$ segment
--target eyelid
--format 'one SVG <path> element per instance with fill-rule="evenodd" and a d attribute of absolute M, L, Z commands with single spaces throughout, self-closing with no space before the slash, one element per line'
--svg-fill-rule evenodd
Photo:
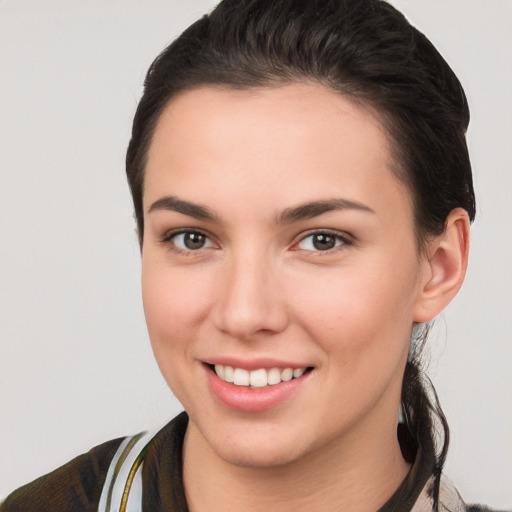
<path fill-rule="evenodd" d="M 172 239 L 178 235 L 187 234 L 193 233 L 202 235 L 208 239 L 214 247 L 219 245 L 212 236 L 206 231 L 201 229 L 195 228 L 182 228 L 175 228 L 167 231 L 159 238 L 159 242 L 164 245 L 165 245 L 171 250 L 175 252 L 185 254 L 194 253 L 198 253 L 205 249 L 211 248 L 211 246 L 203 247 L 199 249 L 195 250 L 189 249 L 183 249 L 178 247 L 172 243 Z"/>
<path fill-rule="evenodd" d="M 205 236 L 211 239 L 211 237 L 208 233 L 201 229 L 189 227 L 182 227 L 178 228 L 173 228 L 166 231 L 159 237 L 162 242 L 169 241 L 173 237 L 180 234 L 189 233 L 197 233 Z"/>
<path fill-rule="evenodd" d="M 292 245 L 291 250 L 299 251 L 300 250 L 314 254 L 322 255 L 323 254 L 330 254 L 342 249 L 344 247 L 349 246 L 354 244 L 354 238 L 349 234 L 345 232 L 327 228 L 323 229 L 322 228 L 309 230 L 298 235 Z M 299 244 L 309 237 L 316 235 L 320 235 L 322 234 L 328 235 L 342 241 L 342 243 L 330 249 L 324 250 L 310 250 L 297 248 Z"/>
<path fill-rule="evenodd" d="M 291 250 L 308 252 L 314 254 L 329 254 L 337 251 L 344 247 L 353 245 L 354 241 L 352 235 L 342 231 L 326 228 L 312 229 L 302 233 L 296 237 L 291 246 Z M 214 246 L 218 247 L 218 243 L 212 235 L 205 230 L 197 228 L 185 228 L 181 227 L 168 230 L 159 238 L 159 242 L 169 247 L 169 250 L 180 253 L 199 253 L 204 249 L 208 249 Z M 343 242 L 331 249 L 323 250 L 313 250 L 301 249 L 297 246 L 309 237 L 320 234 L 329 235 Z M 171 242 L 173 238 L 181 234 L 196 233 L 205 236 L 212 245 L 195 250 L 191 249 L 189 250 L 180 248 Z"/>

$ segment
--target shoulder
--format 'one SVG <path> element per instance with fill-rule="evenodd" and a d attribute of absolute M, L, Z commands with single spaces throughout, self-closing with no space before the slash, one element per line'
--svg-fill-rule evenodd
<path fill-rule="evenodd" d="M 481 505 L 468 505 L 466 510 L 468 511 L 466 512 L 501 512 L 497 510 L 486 507 L 488 506 Z M 500 511 L 503 512 L 507 512 L 505 511 Z"/>
<path fill-rule="evenodd" d="M 14 491 L 0 506 L 0 512 L 15 512 L 19 511 L 28 512 L 69 512 L 87 512 L 96 510 L 97 505 L 110 463 L 123 439 L 119 438 L 102 444 L 79 456 L 57 469 Z"/>
<path fill-rule="evenodd" d="M 500 512 L 481 505 L 466 505 L 455 486 L 444 474 L 441 478 L 439 493 L 439 511 L 446 512 Z M 411 512 L 432 512 L 434 509 L 433 497 L 434 481 L 433 476 L 427 483 L 420 495 Z"/>
<path fill-rule="evenodd" d="M 463 501 L 459 493 L 451 481 L 444 476 L 441 481 L 441 489 L 440 496 L 441 506 L 440 510 L 452 511 L 459 510 L 466 512 L 501 512 L 483 505 L 479 504 L 466 505 Z"/>
<path fill-rule="evenodd" d="M 118 461 L 120 452 L 124 453 L 127 444 L 135 443 L 147 434 L 143 433 L 136 436 L 119 438 L 102 444 L 79 456 L 52 472 L 14 491 L 0 505 L 0 512 L 96 512 L 111 464 L 114 460 L 116 471 L 119 467 L 114 458 Z M 181 458 L 182 444 L 188 421 L 187 413 L 182 413 L 158 431 L 144 450 L 143 479 L 146 499 L 151 501 L 151 505 L 144 508 L 148 510 L 159 510 L 154 504 L 162 502 L 162 492 L 172 481 L 171 490 L 172 503 L 185 503 L 181 479 Z M 134 448 L 135 456 L 139 448 L 137 444 Z"/>

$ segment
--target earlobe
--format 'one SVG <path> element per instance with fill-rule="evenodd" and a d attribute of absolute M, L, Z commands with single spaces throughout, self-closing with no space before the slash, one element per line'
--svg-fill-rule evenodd
<path fill-rule="evenodd" d="M 470 233 L 470 225 L 467 212 L 461 208 L 455 208 L 449 215 L 445 224 L 445 229 L 443 233 L 430 242 L 428 254 L 425 258 L 421 287 L 414 310 L 414 321 L 419 323 L 428 322 L 436 316 L 448 305 L 458 292 L 463 282 L 467 270 Z"/>

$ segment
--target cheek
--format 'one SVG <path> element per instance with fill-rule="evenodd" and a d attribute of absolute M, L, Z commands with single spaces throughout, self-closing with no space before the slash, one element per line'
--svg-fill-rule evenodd
<path fill-rule="evenodd" d="M 412 324 L 412 310 L 416 285 L 415 275 L 417 271 L 415 263 L 401 261 L 401 265 L 393 264 L 391 257 L 387 265 L 383 263 L 339 269 L 333 269 L 319 279 L 296 279 L 291 295 L 297 297 L 295 315 L 314 338 L 319 339 L 327 351 L 342 357 L 344 365 L 372 353 L 372 360 L 389 357 L 394 358 L 408 346 Z"/>
<path fill-rule="evenodd" d="M 145 316 L 152 345 L 159 364 L 161 364 L 159 357 L 161 353 L 186 350 L 189 342 L 195 334 L 202 321 L 207 315 L 207 294 L 208 287 L 203 279 L 194 274 L 191 269 L 171 269 L 148 260 L 143 259 L 142 280 L 142 292 Z"/>
<path fill-rule="evenodd" d="M 320 347 L 324 355 L 323 373 L 327 379 L 325 389 L 330 390 L 339 402 L 345 404 L 346 410 L 358 414 L 375 406 L 386 389 L 395 389 L 393 396 L 398 393 L 408 352 L 412 325 L 411 298 L 411 283 L 409 279 L 394 284 L 389 275 L 357 272 L 339 273 L 337 277 L 326 281 L 327 287 L 309 282 L 308 290 L 296 291 L 303 296 L 300 306 L 301 312 L 295 316 L 301 319 L 303 329 Z"/>
<path fill-rule="evenodd" d="M 142 292 L 145 316 L 151 343 L 155 358 L 162 374 L 169 387 L 177 398 L 186 408 L 190 408 L 188 397 L 194 380 L 189 377 L 194 368 L 193 341 L 199 337 L 198 332 L 202 324 L 202 319 L 206 316 L 204 304 L 204 280 L 197 279 L 188 272 L 180 272 L 152 262 L 143 258 L 142 281 Z"/>

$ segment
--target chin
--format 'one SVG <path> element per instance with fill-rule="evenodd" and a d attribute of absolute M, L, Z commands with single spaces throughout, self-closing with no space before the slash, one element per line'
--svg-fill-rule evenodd
<path fill-rule="evenodd" d="M 213 448 L 217 455 L 227 463 L 240 467 L 254 469 L 266 469 L 282 467 L 288 465 L 301 458 L 298 453 L 287 449 L 281 445 L 268 446 L 240 446 L 236 443 L 227 449 L 226 446 L 214 447 Z"/>
<path fill-rule="evenodd" d="M 293 432 L 293 428 L 266 428 L 262 425 L 254 424 L 243 429 L 242 433 L 238 428 L 225 432 L 224 436 L 219 436 L 218 432 L 204 432 L 204 438 L 219 458 L 238 467 L 269 469 L 288 465 L 304 457 L 314 450 L 315 439 L 308 439 L 304 432 Z"/>

